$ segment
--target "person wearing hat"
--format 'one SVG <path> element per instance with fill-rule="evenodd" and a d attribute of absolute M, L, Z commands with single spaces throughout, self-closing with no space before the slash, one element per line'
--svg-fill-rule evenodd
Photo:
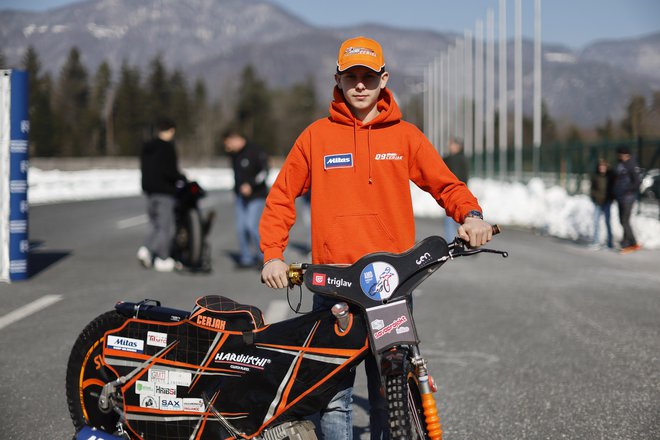
<path fill-rule="evenodd" d="M 306 128 L 295 141 L 268 196 L 260 224 L 261 248 L 264 254 L 262 278 L 269 287 L 282 289 L 288 285 L 284 251 L 288 244 L 289 232 L 296 220 L 295 199 L 311 191 L 311 231 L 312 263 L 317 264 L 351 264 L 367 253 L 379 251 L 401 253 L 415 244 L 415 227 L 410 188 L 410 181 L 427 192 L 460 224 L 458 235 L 472 246 L 481 246 L 492 238 L 492 226 L 484 221 L 478 201 L 468 189 L 448 168 L 434 147 L 417 127 L 402 120 L 401 112 L 387 84 L 389 78 L 381 45 L 373 39 L 358 37 L 344 41 L 339 48 L 334 91 L 328 117 L 316 121 Z M 321 429 L 325 439 L 352 439 L 351 403 L 353 376 L 321 415 Z M 388 437 L 386 404 L 380 393 L 380 382 L 373 357 L 368 355 L 367 364 L 372 439 Z M 330 308 L 335 302 L 315 295 L 314 308 Z"/>
<path fill-rule="evenodd" d="M 618 163 L 615 172 L 616 173 L 613 190 L 614 194 L 619 210 L 619 217 L 623 230 L 623 237 L 621 243 L 621 253 L 627 253 L 635 251 L 641 248 L 637 243 L 630 221 L 631 216 L 634 203 L 637 199 L 640 185 L 640 181 L 637 163 L 633 158 L 628 147 L 624 145 L 621 145 L 616 148 Z"/>

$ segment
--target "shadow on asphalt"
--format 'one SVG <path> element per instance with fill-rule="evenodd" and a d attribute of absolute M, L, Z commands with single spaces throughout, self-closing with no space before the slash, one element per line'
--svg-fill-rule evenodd
<path fill-rule="evenodd" d="M 60 260 L 69 256 L 72 252 L 68 250 L 54 251 L 51 250 L 47 251 L 31 250 L 28 255 L 28 276 L 31 278 L 37 275 Z"/>

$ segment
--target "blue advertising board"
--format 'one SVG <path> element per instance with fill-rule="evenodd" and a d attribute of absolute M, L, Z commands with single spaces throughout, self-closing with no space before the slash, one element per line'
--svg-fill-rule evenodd
<path fill-rule="evenodd" d="M 28 104 L 28 76 L 26 71 L 12 70 L 10 76 L 10 128 L 9 151 L 9 238 L 8 242 L 9 250 L 9 280 L 22 280 L 28 278 L 28 254 L 29 250 L 28 227 L 28 202 L 27 198 L 28 190 L 28 141 L 29 129 Z"/>

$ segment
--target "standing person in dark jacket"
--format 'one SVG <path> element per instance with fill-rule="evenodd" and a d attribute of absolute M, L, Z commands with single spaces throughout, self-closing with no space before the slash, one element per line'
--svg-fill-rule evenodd
<path fill-rule="evenodd" d="M 637 163 L 632 157 L 627 146 L 622 145 L 617 148 L 618 163 L 615 171 L 616 175 L 614 186 L 614 196 L 618 204 L 620 221 L 623 228 L 623 238 L 621 242 L 621 253 L 626 253 L 635 251 L 641 248 L 637 243 L 630 222 L 633 206 L 638 194 L 640 182 Z"/>
<path fill-rule="evenodd" d="M 165 272 L 173 271 L 176 267 L 176 262 L 170 255 L 171 246 L 175 233 L 175 217 L 176 189 L 177 181 L 186 179 L 179 169 L 174 139 L 176 128 L 172 120 L 164 118 L 157 122 L 157 136 L 143 145 L 140 157 L 142 180 L 142 187 L 147 199 L 147 208 L 150 224 L 150 230 L 143 245 L 138 250 L 137 257 L 145 267 L 151 267 L 153 261 L 153 268 L 158 271 Z"/>
<path fill-rule="evenodd" d="M 225 149 L 230 156 L 235 177 L 235 185 L 234 190 L 236 195 L 235 212 L 235 218 L 240 250 L 238 266 L 242 268 L 255 267 L 263 262 L 263 255 L 260 250 L 259 224 L 268 191 L 266 180 L 268 172 L 268 157 L 259 147 L 249 141 L 237 130 L 229 129 L 224 133 L 223 138 Z"/>
<path fill-rule="evenodd" d="M 592 243 L 593 248 L 599 248 L 600 228 L 600 217 L 604 217 L 607 234 L 607 248 L 613 248 L 610 214 L 611 205 L 613 200 L 613 183 L 614 175 L 607 161 L 602 157 L 597 164 L 595 172 L 591 177 L 591 182 L 590 195 L 593 202 L 595 210 L 594 217 L 594 231 Z"/>
<path fill-rule="evenodd" d="M 462 182 L 467 184 L 469 177 L 469 166 L 463 151 L 462 140 L 455 138 L 451 138 L 449 141 L 449 154 L 442 159 L 453 174 Z M 458 229 L 460 225 L 450 216 L 446 214 L 444 222 L 444 236 L 447 241 L 450 242 L 456 237 Z"/>

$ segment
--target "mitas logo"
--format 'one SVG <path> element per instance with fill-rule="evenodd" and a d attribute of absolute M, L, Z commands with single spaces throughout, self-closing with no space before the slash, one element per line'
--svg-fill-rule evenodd
<path fill-rule="evenodd" d="M 345 154 L 340 154 L 324 156 L 324 169 L 340 168 L 344 168 L 353 167 L 353 157 L 352 153 L 347 153 Z"/>
<path fill-rule="evenodd" d="M 144 347 L 144 342 L 141 340 L 123 337 L 118 337 L 110 335 L 107 339 L 107 347 L 111 349 L 126 351 L 137 353 L 143 353 Z"/>

